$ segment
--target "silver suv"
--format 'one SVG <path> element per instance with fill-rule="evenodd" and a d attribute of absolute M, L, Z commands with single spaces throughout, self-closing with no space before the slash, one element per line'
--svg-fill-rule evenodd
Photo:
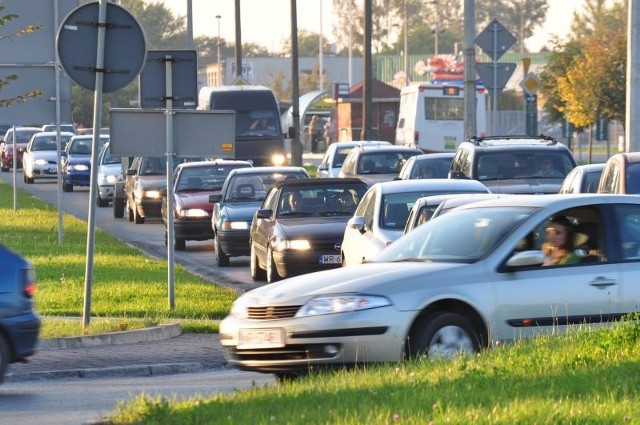
<path fill-rule="evenodd" d="M 577 164 L 570 150 L 563 144 L 550 137 L 542 136 L 495 136 L 491 137 L 472 138 L 460 144 L 453 159 L 449 173 L 449 178 L 479 180 L 494 193 L 531 194 L 545 194 L 558 193 L 565 177 Z"/>
<path fill-rule="evenodd" d="M 407 160 L 413 156 L 423 154 L 419 149 L 408 147 L 391 145 L 387 146 L 358 144 L 351 150 L 345 159 L 339 174 L 339 177 L 359 178 L 364 181 L 370 186 L 378 182 L 389 181 L 396 179 Z"/>

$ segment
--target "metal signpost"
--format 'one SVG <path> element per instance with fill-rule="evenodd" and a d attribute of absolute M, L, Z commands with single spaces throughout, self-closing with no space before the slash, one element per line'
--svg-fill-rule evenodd
<path fill-rule="evenodd" d="M 168 305 L 172 310 L 175 306 L 174 229 L 173 169 L 175 157 L 200 157 L 235 158 L 235 113 L 231 111 L 216 111 L 194 110 L 197 106 L 197 53 L 192 50 L 168 50 L 166 51 L 149 51 L 145 66 L 139 77 L 140 105 L 145 109 L 115 108 L 110 109 L 111 134 L 110 145 L 113 155 L 158 157 L 166 156 L 167 220 Z"/>
<path fill-rule="evenodd" d="M 497 63 L 501 56 L 515 43 L 516 39 L 501 23 L 495 19 L 475 38 L 475 43 L 492 59 L 492 63 L 476 63 L 475 66 L 478 74 L 492 97 L 492 129 L 491 134 L 495 135 L 496 129 L 497 99 L 516 68 L 516 63 Z"/>
<path fill-rule="evenodd" d="M 90 322 L 91 293 L 93 272 L 93 259 L 95 244 L 95 213 L 97 190 L 98 141 L 100 136 L 102 105 L 102 93 L 115 91 L 124 87 L 138 75 L 142 67 L 146 55 L 145 38 L 140 24 L 127 10 L 113 3 L 109 3 L 105 0 L 98 2 L 88 3 L 73 10 L 63 21 L 58 31 L 56 45 L 61 64 L 70 78 L 82 87 L 94 91 L 94 116 L 89 203 L 83 320 L 85 328 Z"/>

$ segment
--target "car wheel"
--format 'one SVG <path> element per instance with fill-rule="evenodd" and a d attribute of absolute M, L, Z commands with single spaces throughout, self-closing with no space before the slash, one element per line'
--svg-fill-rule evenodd
<path fill-rule="evenodd" d="M 482 339 L 466 317 L 456 313 L 444 312 L 435 312 L 420 319 L 414 326 L 409 338 L 409 354 L 414 357 L 426 355 L 431 358 L 451 358 L 465 354 L 477 352 L 483 344 Z"/>
<path fill-rule="evenodd" d="M 73 185 L 65 182 L 63 184 L 63 191 L 66 192 L 73 192 Z"/>
<path fill-rule="evenodd" d="M 123 218 L 124 216 L 124 199 L 116 197 L 114 197 L 113 202 L 113 214 L 114 218 Z"/>
<path fill-rule="evenodd" d="M 250 263 L 250 272 L 251 276 L 254 281 L 264 281 L 266 277 L 265 269 L 260 268 L 259 263 L 255 249 L 251 242 Z"/>
<path fill-rule="evenodd" d="M 28 184 L 33 184 L 34 182 L 34 178 L 28 177 L 26 173 L 23 173 L 23 178 L 25 183 Z"/>
<path fill-rule="evenodd" d="M 110 201 L 102 199 L 99 195 L 96 198 L 96 203 L 98 207 L 107 207 L 109 202 Z"/>
<path fill-rule="evenodd" d="M 268 248 L 266 266 L 267 283 L 272 283 L 278 281 L 280 278 L 277 271 L 275 263 L 273 257 L 273 253 L 271 247 Z"/>
<path fill-rule="evenodd" d="M 9 352 L 9 346 L 7 341 L 4 336 L 0 333 L 0 383 L 3 382 L 4 378 L 9 362 L 10 353 Z"/>
<path fill-rule="evenodd" d="M 133 209 L 133 215 L 135 224 L 144 224 L 145 220 L 145 218 L 139 214 L 139 213 L 135 204 L 134 205 L 132 209 Z"/>
<path fill-rule="evenodd" d="M 180 251 L 184 251 L 186 248 L 186 239 L 182 238 L 178 238 L 174 236 L 174 249 Z"/>
<path fill-rule="evenodd" d="M 127 199 L 126 209 L 127 211 L 127 219 L 129 222 L 133 222 L 134 220 L 134 213 L 132 208 L 130 207 L 129 202 Z"/>
<path fill-rule="evenodd" d="M 225 267 L 229 266 L 230 262 L 229 257 L 224 253 L 220 244 L 217 238 L 217 237 L 214 238 L 215 248 L 215 256 L 216 262 L 219 267 Z"/>

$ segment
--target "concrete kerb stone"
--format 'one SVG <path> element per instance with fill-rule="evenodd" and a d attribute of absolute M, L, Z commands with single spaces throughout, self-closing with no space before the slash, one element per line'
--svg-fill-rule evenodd
<path fill-rule="evenodd" d="M 179 324 L 172 324 L 160 325 L 152 327 L 135 330 L 85 336 L 77 337 L 53 338 L 49 339 L 41 339 L 38 344 L 38 350 L 63 349 L 108 345 L 126 344 L 142 342 L 151 342 L 175 337 L 182 334 L 182 330 Z"/>

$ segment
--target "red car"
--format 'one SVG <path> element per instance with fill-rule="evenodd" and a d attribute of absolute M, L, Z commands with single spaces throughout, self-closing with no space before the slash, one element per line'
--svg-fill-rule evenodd
<path fill-rule="evenodd" d="M 13 127 L 6 131 L 3 138 L 0 141 L 0 167 L 1 171 L 6 172 L 10 170 L 13 166 L 14 156 L 14 144 Z M 22 156 L 29 142 L 34 134 L 42 131 L 40 127 L 15 127 L 16 133 L 15 147 L 17 151 L 16 160 L 16 168 L 22 168 Z"/>

